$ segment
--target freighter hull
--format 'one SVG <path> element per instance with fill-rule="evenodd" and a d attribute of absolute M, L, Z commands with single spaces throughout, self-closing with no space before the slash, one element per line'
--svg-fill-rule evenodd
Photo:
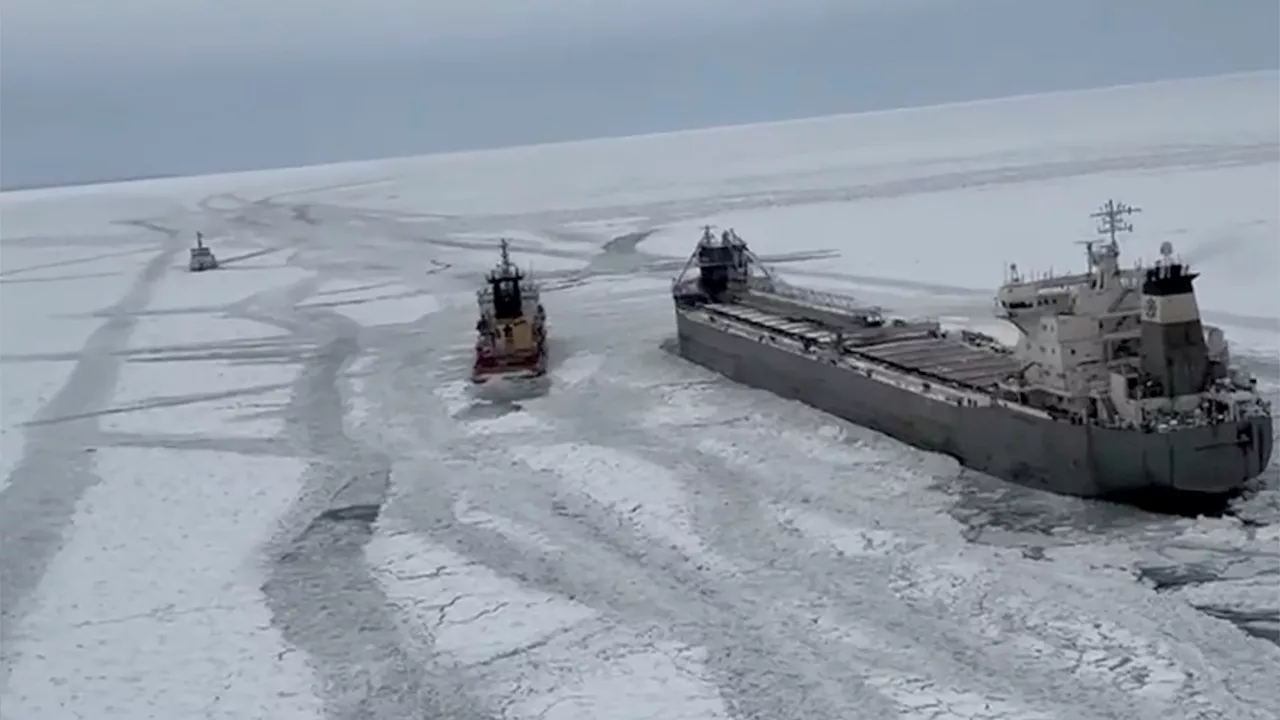
<path fill-rule="evenodd" d="M 1234 492 L 1260 473 L 1270 460 L 1273 440 L 1271 419 L 1264 415 L 1236 423 L 1163 432 L 1115 429 L 1063 422 L 1001 406 L 974 406 L 952 403 L 878 380 L 799 349 L 760 340 L 713 324 L 695 312 L 677 309 L 678 346 L 681 356 L 740 383 L 793 399 L 922 449 L 950 455 L 968 467 L 1013 482 L 1057 493 L 1086 497 L 1168 490 L 1213 493 Z"/>

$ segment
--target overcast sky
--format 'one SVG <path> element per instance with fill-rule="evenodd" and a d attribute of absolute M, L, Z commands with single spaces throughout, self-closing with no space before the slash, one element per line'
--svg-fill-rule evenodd
<path fill-rule="evenodd" d="M 682 23 L 713 26 L 726 17 L 752 18 L 804 14 L 858 6 L 883 9 L 928 4 L 929 0 L 745 0 L 599 0 L 115 0 L 5 0 L 6 49 L 48 63 L 96 59 L 150 59 L 157 55 L 178 55 L 183 60 L 221 58 L 230 49 L 249 56 L 295 51 L 363 51 L 372 48 L 450 48 L 481 40 L 510 40 L 601 35 L 642 35 Z"/>
<path fill-rule="evenodd" d="M 1280 4 L 1273 0 L 643 0 L 4 0 L 0 37 L 0 183 L 7 187 L 157 174 L 180 174 L 278 166 L 766 120 L 1280 66 Z"/>

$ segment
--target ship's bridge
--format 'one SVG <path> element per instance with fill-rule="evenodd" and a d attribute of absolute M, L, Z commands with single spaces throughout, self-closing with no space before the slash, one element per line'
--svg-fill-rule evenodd
<path fill-rule="evenodd" d="M 1090 283 L 1090 276 L 1083 274 L 1057 276 L 1047 275 L 1037 279 L 1030 280 L 1019 274 L 1016 265 L 1011 265 L 1009 276 L 995 296 L 995 313 L 998 318 L 1009 319 L 1022 315 L 1056 314 L 1069 311 L 1077 286 Z"/>

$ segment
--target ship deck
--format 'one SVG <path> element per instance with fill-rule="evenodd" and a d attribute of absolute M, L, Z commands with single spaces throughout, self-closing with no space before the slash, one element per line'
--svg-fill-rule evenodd
<path fill-rule="evenodd" d="M 855 353 L 892 365 L 937 376 L 965 385 L 975 387 L 987 387 L 1004 379 L 1018 370 L 1021 365 L 1012 356 L 972 346 L 958 339 L 947 337 L 925 337 L 894 341 L 856 348 Z"/>
<path fill-rule="evenodd" d="M 907 371 L 924 374 L 976 389 L 987 388 L 1018 370 L 1021 364 L 1011 355 L 969 344 L 957 337 L 941 336 L 919 327 L 884 326 L 846 330 L 841 333 L 844 354 L 860 357 Z M 833 347 L 837 337 L 836 329 L 817 320 L 789 317 L 741 304 L 710 304 L 702 307 L 710 314 L 747 327 L 783 336 L 800 343 L 821 347 Z"/>

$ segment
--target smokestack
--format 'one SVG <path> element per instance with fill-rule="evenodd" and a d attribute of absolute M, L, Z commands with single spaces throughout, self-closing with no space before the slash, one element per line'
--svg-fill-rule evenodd
<path fill-rule="evenodd" d="M 1142 288 L 1141 366 L 1147 380 L 1154 381 L 1158 387 L 1158 394 L 1169 397 L 1197 394 L 1207 389 L 1211 379 L 1209 358 L 1193 283 L 1198 276 L 1181 263 L 1172 260 L 1166 252 L 1164 261 L 1146 271 Z"/>

